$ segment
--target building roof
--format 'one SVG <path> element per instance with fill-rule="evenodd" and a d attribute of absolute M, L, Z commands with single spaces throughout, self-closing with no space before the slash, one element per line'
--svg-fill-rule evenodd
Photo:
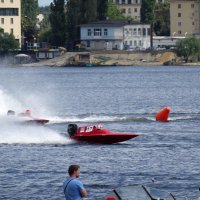
<path fill-rule="evenodd" d="M 91 22 L 87 24 L 81 24 L 80 27 L 89 27 L 87 26 L 97 27 L 101 26 L 108 27 L 121 27 L 127 25 L 142 25 L 142 23 L 133 21 L 123 20 L 105 20 L 101 21 Z"/>

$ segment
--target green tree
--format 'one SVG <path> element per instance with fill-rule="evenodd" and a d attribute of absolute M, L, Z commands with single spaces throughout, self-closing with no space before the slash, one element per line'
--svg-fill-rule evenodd
<path fill-rule="evenodd" d="M 164 3 L 157 3 L 155 7 L 155 15 L 154 30 L 155 34 L 159 36 L 169 36 L 170 34 L 170 3 L 168 2 Z"/>
<path fill-rule="evenodd" d="M 151 45 L 151 49 L 153 46 L 153 30 L 155 19 L 155 15 L 154 10 L 155 12 L 155 7 L 156 1 L 154 0 L 142 0 L 141 11 L 141 22 L 143 23 L 150 24 L 151 26 L 151 41 L 150 39 Z"/>
<path fill-rule="evenodd" d="M 125 19 L 125 17 L 118 8 L 116 4 L 115 3 L 114 4 L 112 0 L 108 0 L 108 3 L 107 16 L 109 19 Z"/>
<path fill-rule="evenodd" d="M 176 46 L 176 52 L 179 57 L 183 57 L 185 61 L 185 62 L 189 62 L 188 61 L 191 56 L 197 56 L 200 52 L 200 39 L 198 39 L 194 37 L 190 37 L 188 38 L 187 38 L 177 41 Z"/>
<path fill-rule="evenodd" d="M 34 40 L 37 36 L 38 30 L 36 28 L 37 19 L 38 11 L 38 0 L 22 0 L 21 2 L 22 8 L 21 6 L 22 14 L 22 30 L 23 36 L 25 39 L 24 43 L 25 42 L 34 42 Z"/>
<path fill-rule="evenodd" d="M 76 41 L 79 40 L 80 36 L 78 24 L 79 26 L 81 23 L 81 0 L 68 0 L 67 3 L 66 7 L 67 13 L 66 17 L 67 19 L 67 35 L 68 47 L 69 49 L 73 49 L 74 46 Z"/>
<path fill-rule="evenodd" d="M 82 24 L 94 21 L 97 19 L 97 0 L 83 0 L 81 1 L 80 14 L 80 21 Z"/>
<path fill-rule="evenodd" d="M 66 20 L 65 5 L 65 1 L 63 0 L 54 0 L 53 3 L 50 4 L 51 13 L 50 16 L 50 21 L 52 33 L 52 45 L 57 46 L 65 46 L 66 42 Z"/>
<path fill-rule="evenodd" d="M 41 23 L 40 26 L 40 30 L 42 31 L 47 28 L 50 28 L 50 23 L 49 19 L 50 13 L 50 6 L 47 6 L 43 7 L 39 7 L 39 13 L 43 15 L 44 17 L 44 18 Z"/>
<path fill-rule="evenodd" d="M 39 42 L 45 42 L 50 44 L 54 43 L 52 41 L 53 35 L 52 37 L 52 32 L 51 28 L 47 28 L 45 29 L 44 29 L 40 32 L 39 37 Z"/>
<path fill-rule="evenodd" d="M 153 24 L 155 19 L 154 11 L 156 2 L 155 0 L 142 0 L 141 11 L 141 22 L 144 23 Z"/>
<path fill-rule="evenodd" d="M 3 54 L 1 53 L 6 53 L 10 50 L 14 50 L 19 48 L 19 44 L 18 43 L 15 39 L 15 38 L 12 34 L 4 33 L 3 29 L 0 28 L 0 53 Z"/>
<path fill-rule="evenodd" d="M 108 0 L 97 0 L 97 19 L 100 20 L 105 20 L 107 16 L 108 8 Z"/>

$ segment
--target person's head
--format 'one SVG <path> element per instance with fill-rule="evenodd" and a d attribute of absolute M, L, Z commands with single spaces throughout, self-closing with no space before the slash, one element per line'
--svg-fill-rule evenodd
<path fill-rule="evenodd" d="M 68 172 L 69 176 L 73 176 L 77 178 L 80 176 L 80 166 L 78 165 L 70 165 L 68 169 Z"/>
<path fill-rule="evenodd" d="M 26 110 L 25 113 L 25 115 L 30 116 L 31 115 L 31 111 L 30 110 Z"/>

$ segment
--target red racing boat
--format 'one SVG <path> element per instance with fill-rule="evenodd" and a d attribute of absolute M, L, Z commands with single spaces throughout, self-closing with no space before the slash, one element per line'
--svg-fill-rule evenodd
<path fill-rule="evenodd" d="M 103 128 L 103 126 L 102 125 L 92 126 L 87 126 L 79 127 L 75 124 L 69 124 L 68 127 L 68 133 L 71 139 L 73 139 L 80 142 L 92 143 L 107 144 L 111 144 L 126 141 L 138 136 L 138 134 L 128 133 L 115 133 Z"/>
<path fill-rule="evenodd" d="M 31 118 L 33 119 L 29 119 L 23 122 L 26 123 L 32 123 L 41 124 L 45 124 L 49 122 L 49 120 L 45 119 L 35 118 Z"/>
<path fill-rule="evenodd" d="M 24 111 L 26 112 L 20 113 L 19 112 L 18 117 L 22 117 L 20 121 L 21 122 L 25 123 L 29 123 L 33 124 L 31 123 L 40 124 L 45 124 L 49 122 L 49 120 L 47 119 L 40 118 L 36 118 L 31 116 L 31 111 L 29 110 Z M 8 110 L 7 114 L 8 116 L 12 115 L 10 116 L 15 116 L 15 112 L 11 110 Z"/>

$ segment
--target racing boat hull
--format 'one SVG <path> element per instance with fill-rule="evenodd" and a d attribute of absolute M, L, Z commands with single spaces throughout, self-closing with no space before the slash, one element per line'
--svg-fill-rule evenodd
<path fill-rule="evenodd" d="M 41 124 L 45 124 L 49 122 L 49 120 L 45 119 L 31 119 L 24 122 L 27 123 L 32 123 Z"/>
<path fill-rule="evenodd" d="M 89 126 L 79 127 L 79 128 L 74 124 L 70 124 L 68 127 L 68 132 L 70 136 L 70 138 L 79 142 L 91 143 L 98 144 L 112 144 L 126 141 L 138 136 L 138 134 L 128 133 L 115 133 L 101 127 L 95 126 Z M 74 126 L 74 127 L 73 131 L 70 127 Z"/>

